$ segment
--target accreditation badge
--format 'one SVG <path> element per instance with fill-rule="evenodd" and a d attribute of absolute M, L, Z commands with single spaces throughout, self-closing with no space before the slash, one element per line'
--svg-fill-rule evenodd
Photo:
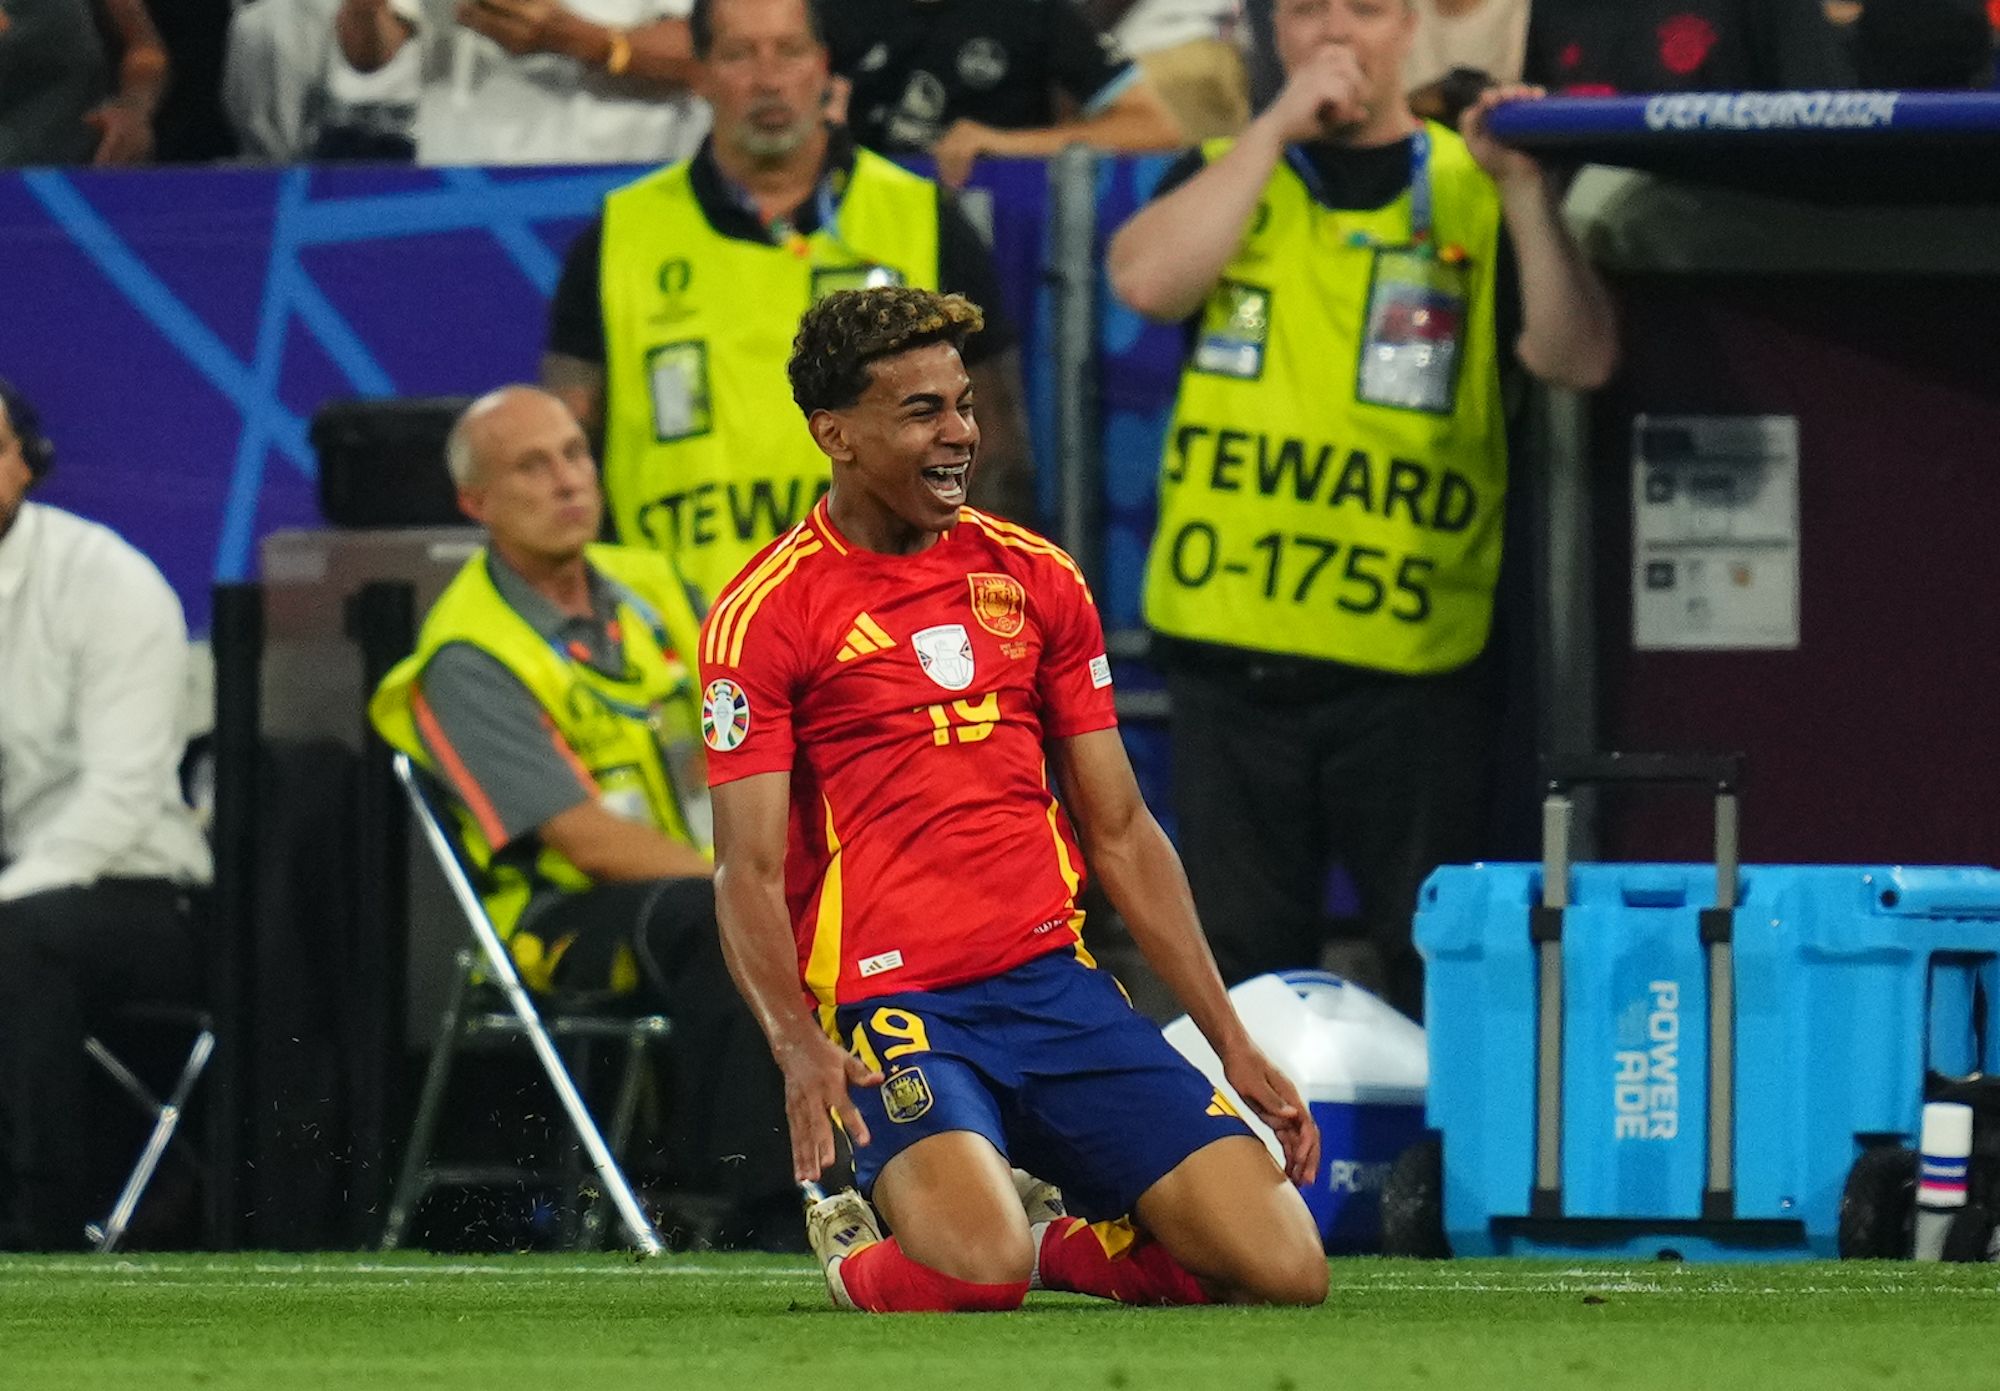
<path fill-rule="evenodd" d="M 1191 365 L 1195 371 L 1247 380 L 1261 378 L 1270 328 L 1272 295 L 1269 289 L 1224 279 L 1209 299 Z"/>
<path fill-rule="evenodd" d="M 1461 361 L 1469 303 L 1467 267 L 1462 260 L 1449 261 L 1415 248 L 1380 247 L 1376 248 L 1356 388 L 1357 399 L 1368 404 L 1445 415 L 1452 411 L 1458 365 Z"/>
<path fill-rule="evenodd" d="M 713 427 L 712 398 L 709 379 L 707 343 L 697 340 L 666 344 L 651 350 L 646 357 L 646 368 L 653 409 L 656 442 L 669 443 L 708 434 Z"/>
<path fill-rule="evenodd" d="M 608 770 L 595 770 L 593 776 L 598 785 L 600 805 L 619 818 L 639 825 L 652 826 L 654 821 L 642 773 L 635 767 L 627 766 Z"/>

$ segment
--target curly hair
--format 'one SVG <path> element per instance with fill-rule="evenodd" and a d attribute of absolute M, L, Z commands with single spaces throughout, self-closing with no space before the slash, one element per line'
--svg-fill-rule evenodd
<path fill-rule="evenodd" d="M 807 310 L 797 333 L 787 367 L 793 398 L 806 417 L 819 410 L 840 410 L 854 405 L 868 387 L 872 362 L 933 343 L 946 342 L 962 352 L 966 339 L 985 325 L 981 309 L 963 296 L 898 286 L 834 292 Z"/>

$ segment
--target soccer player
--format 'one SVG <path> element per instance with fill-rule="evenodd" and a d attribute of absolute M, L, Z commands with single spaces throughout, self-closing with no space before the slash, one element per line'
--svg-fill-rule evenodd
<path fill-rule="evenodd" d="M 716 823 L 718 908 L 726 960 L 784 1072 L 796 1177 L 815 1182 L 835 1157 L 833 1117 L 852 1140 L 857 1180 L 896 1234 L 886 1241 L 861 1194 L 841 1191 L 809 1209 L 808 1227 L 836 1305 L 873 1311 L 1014 1309 L 1032 1284 L 1143 1303 L 1320 1303 L 1329 1277 L 1315 1227 L 1296 1189 L 1318 1167 L 1319 1134 L 1292 1084 L 1254 1046 L 1220 983 L 1174 849 L 1142 802 L 1117 732 L 1100 622 L 1076 564 L 1050 541 L 963 505 L 981 437 L 960 346 L 982 318 L 963 297 L 898 287 L 831 294 L 805 315 L 788 366 L 793 394 L 832 470 L 831 493 L 726 587 L 704 626 L 700 659 Z M 1220 1094 L 1139 1015 L 1084 950 L 1077 899 L 1087 861 L 1141 946 L 1216 1049 L 1232 1087 L 1280 1136 L 1283 1170 Z M 1013 1176 L 1010 1163 L 1060 1183 L 1071 1215 Z"/>

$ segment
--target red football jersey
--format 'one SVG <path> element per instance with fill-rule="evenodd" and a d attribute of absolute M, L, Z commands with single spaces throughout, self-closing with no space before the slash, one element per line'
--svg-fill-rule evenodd
<path fill-rule="evenodd" d="M 1082 857 L 1074 834 L 1049 785 L 1043 741 L 1116 726 L 1101 627 L 1082 573 L 1060 548 L 1029 530 L 964 507 L 958 524 L 932 547 L 911 557 L 870 553 L 838 535 L 822 500 L 802 523 L 761 552 L 723 592 L 703 627 L 701 664 L 711 785 L 780 770 L 791 774 L 786 886 L 802 981 L 821 1009 L 890 992 L 937 988 L 988 978 L 1044 953 L 1080 945 Z"/>

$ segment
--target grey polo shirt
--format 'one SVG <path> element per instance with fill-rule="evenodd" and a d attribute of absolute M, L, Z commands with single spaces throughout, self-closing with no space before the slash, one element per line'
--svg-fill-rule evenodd
<path fill-rule="evenodd" d="M 499 849 L 514 846 L 552 817 L 595 798 L 595 787 L 534 696 L 502 662 L 471 644 L 453 643 L 441 648 L 424 668 L 417 684 L 447 747 L 440 747 L 430 730 L 420 727 L 427 752 L 462 802 L 490 807 L 504 834 Z M 487 552 L 488 572 L 502 598 L 545 640 L 567 654 L 581 656 L 593 668 L 613 677 L 624 674 L 623 652 L 610 633 L 616 616 L 617 590 L 595 569 L 589 572 L 590 616 L 567 616 L 494 553 Z"/>

